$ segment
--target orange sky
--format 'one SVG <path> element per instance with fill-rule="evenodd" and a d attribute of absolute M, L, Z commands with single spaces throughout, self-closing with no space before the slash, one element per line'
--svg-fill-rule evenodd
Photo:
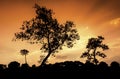
<path fill-rule="evenodd" d="M 74 21 L 79 32 L 81 38 L 77 43 L 72 49 L 69 49 L 65 47 L 63 50 L 56 54 L 56 57 L 51 57 L 49 58 L 49 62 L 56 62 L 68 60 L 77 60 L 84 61 L 84 59 L 80 59 L 80 56 L 82 52 L 84 52 L 86 44 L 87 44 L 88 38 L 93 37 L 97 37 L 95 36 L 101 35 L 105 37 L 105 43 L 109 45 L 110 49 L 104 53 L 108 56 L 104 59 L 99 59 L 105 61 L 109 63 L 112 61 L 116 61 L 120 62 L 120 52 L 119 54 L 120 48 L 120 36 L 119 38 L 120 32 L 120 1 L 118 0 L 23 0 L 25 1 L 19 0 L 1 0 L 0 3 L 0 37 L 1 35 L 0 44 L 0 63 L 5 64 L 7 64 L 12 61 L 17 61 L 21 63 L 24 63 L 24 57 L 20 55 L 19 51 L 24 48 L 29 50 L 30 52 L 28 56 L 27 55 L 28 62 L 30 65 L 35 64 L 39 64 L 38 62 L 40 55 L 43 55 L 39 49 L 40 49 L 40 45 L 32 45 L 28 43 L 19 41 L 15 42 L 12 41 L 13 36 L 14 38 L 14 33 L 19 31 L 20 26 L 21 26 L 23 21 L 28 20 L 29 20 L 35 16 L 34 8 L 33 7 L 35 2 L 46 7 L 51 9 L 55 12 L 54 16 L 58 19 L 60 23 L 64 23 L 67 19 L 68 20 Z"/>

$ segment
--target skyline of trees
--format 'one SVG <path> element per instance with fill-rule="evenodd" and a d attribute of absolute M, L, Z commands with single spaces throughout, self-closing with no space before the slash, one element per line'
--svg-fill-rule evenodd
<path fill-rule="evenodd" d="M 94 64 L 89 62 L 85 63 L 83 63 L 79 61 L 68 61 L 52 64 L 46 64 L 42 66 L 34 66 L 36 65 L 29 66 L 28 64 L 24 64 L 20 65 L 20 63 L 16 61 L 14 61 L 7 64 L 9 65 L 5 67 L 4 65 L 0 65 L 0 79 L 47 79 L 51 78 L 52 79 L 56 79 L 58 77 L 63 79 L 65 77 L 70 78 L 68 77 L 72 78 L 71 77 L 77 78 L 81 78 L 88 79 L 86 78 L 95 79 L 102 79 L 100 78 L 105 79 L 112 79 L 116 78 L 114 79 L 120 78 L 119 74 L 120 72 L 120 64 L 114 61 L 113 63 L 112 61 L 109 67 L 108 64 L 104 62 L 101 62 L 97 65 Z"/>

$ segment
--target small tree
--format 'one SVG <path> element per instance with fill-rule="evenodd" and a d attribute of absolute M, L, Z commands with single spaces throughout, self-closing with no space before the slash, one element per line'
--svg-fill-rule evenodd
<path fill-rule="evenodd" d="M 53 11 L 50 9 L 48 9 L 44 7 L 38 6 L 40 5 L 35 4 L 36 14 L 35 18 L 33 18 L 33 19 L 29 21 L 25 21 L 22 26 L 21 30 L 23 31 L 16 33 L 15 32 L 15 36 L 16 38 L 14 39 L 29 40 L 31 44 L 33 44 L 40 43 L 41 45 L 41 50 L 43 50 L 43 52 L 47 52 L 48 53 L 46 57 L 43 60 L 41 65 L 45 64 L 50 55 L 56 53 L 54 52 L 58 52 L 58 50 L 61 50 L 63 46 L 67 46 L 69 48 L 73 47 L 75 41 L 78 40 L 79 40 L 79 36 L 74 24 L 72 21 L 68 21 L 64 24 L 59 24 L 57 20 L 53 16 Z"/>
<path fill-rule="evenodd" d="M 97 65 L 98 61 L 99 62 L 97 58 L 96 57 L 96 56 L 100 56 L 100 57 L 104 58 L 107 56 L 105 54 L 99 51 L 97 51 L 98 48 L 102 48 L 104 50 L 102 51 L 110 49 L 108 47 L 108 46 L 102 43 L 104 39 L 104 37 L 100 36 L 97 37 L 99 38 L 90 38 L 86 47 L 87 49 L 87 51 L 82 54 L 81 57 L 82 58 L 87 57 L 87 61 L 91 62 Z M 91 51 L 92 51 L 92 52 L 91 53 Z"/>
<path fill-rule="evenodd" d="M 21 49 L 23 50 L 20 50 L 21 55 L 25 56 L 25 62 L 27 65 L 27 60 L 26 56 L 28 55 L 29 51 L 25 49 Z"/>

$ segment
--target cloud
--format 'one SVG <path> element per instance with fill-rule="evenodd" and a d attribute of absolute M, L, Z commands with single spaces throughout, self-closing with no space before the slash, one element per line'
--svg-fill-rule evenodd
<path fill-rule="evenodd" d="M 116 26 L 120 25 L 120 18 L 115 18 L 117 19 L 113 19 L 110 23 L 115 26 Z"/>
<path fill-rule="evenodd" d="M 115 40 L 115 42 L 110 43 L 111 47 L 114 48 L 120 48 L 120 40 Z"/>
<path fill-rule="evenodd" d="M 94 3 L 91 9 L 92 14 L 94 12 L 100 11 L 98 10 L 102 9 L 105 5 L 106 7 L 106 4 L 110 1 L 108 0 L 94 0 Z"/>
<path fill-rule="evenodd" d="M 57 55 L 56 54 L 55 58 L 59 59 L 63 59 L 62 60 L 69 58 L 67 56 Z"/>
<path fill-rule="evenodd" d="M 7 54 L 11 52 L 15 52 L 17 51 L 13 48 L 8 46 L 2 45 L 0 47 L 0 54 Z"/>
<path fill-rule="evenodd" d="M 120 10 L 119 9 L 120 5 L 120 1 L 118 0 L 97 0 L 98 2 L 97 1 L 93 7 L 97 9 L 91 9 L 91 14 L 92 12 L 94 17 L 96 11 L 96 14 L 98 14 L 98 16 L 95 16 L 100 18 L 98 20 L 96 19 L 98 22 L 96 23 L 100 23 L 98 24 L 106 22 L 110 20 L 115 19 L 119 17 L 120 17 Z M 98 4 L 99 4 L 99 5 L 98 6 Z M 102 14 L 103 14 L 103 15 L 102 16 Z"/>

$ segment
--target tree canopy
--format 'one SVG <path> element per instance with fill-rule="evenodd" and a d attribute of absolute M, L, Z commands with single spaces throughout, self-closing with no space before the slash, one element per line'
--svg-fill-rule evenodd
<path fill-rule="evenodd" d="M 87 61 L 92 62 L 92 63 L 97 64 L 99 62 L 98 59 L 96 58 L 96 56 L 99 56 L 99 57 L 105 58 L 107 56 L 103 53 L 101 51 L 97 51 L 98 48 L 102 48 L 104 52 L 104 50 L 108 50 L 110 48 L 105 44 L 102 43 L 104 39 L 104 37 L 100 36 L 97 37 L 97 38 L 91 38 L 88 40 L 88 43 L 86 47 L 87 48 L 87 51 L 86 51 L 81 55 L 81 58 L 87 57 Z M 93 51 L 92 51 L 93 50 Z M 92 52 L 91 51 L 92 51 Z"/>

